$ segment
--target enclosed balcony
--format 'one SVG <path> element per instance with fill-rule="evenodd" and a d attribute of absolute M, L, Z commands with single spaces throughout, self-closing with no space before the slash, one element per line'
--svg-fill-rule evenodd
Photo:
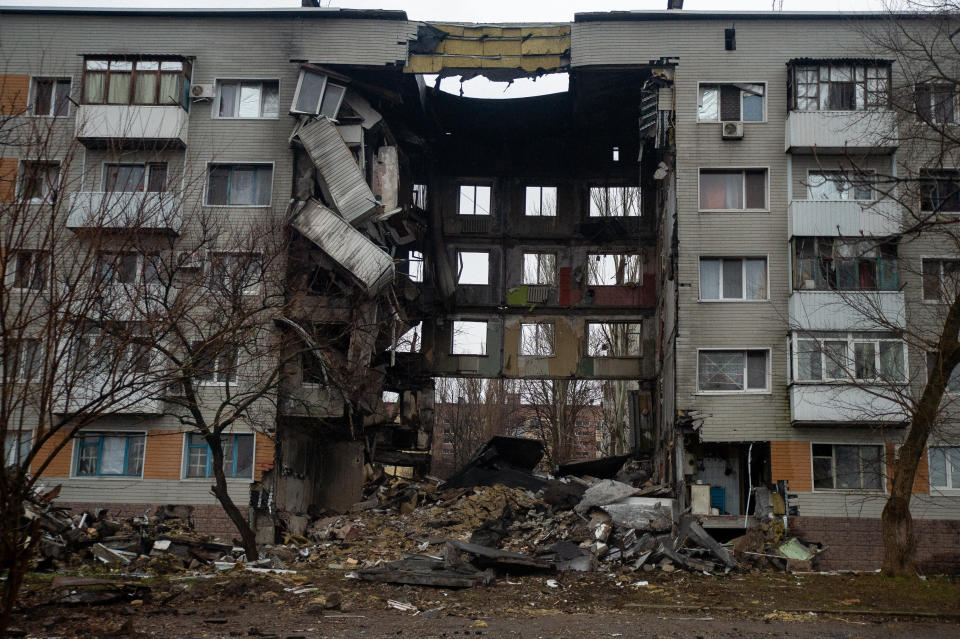
<path fill-rule="evenodd" d="M 902 291 L 841 291 L 795 290 L 789 298 L 788 311 L 790 327 L 797 330 L 814 331 L 857 330 L 888 330 L 905 327 L 905 299 Z"/>
<path fill-rule="evenodd" d="M 795 426 L 813 425 L 858 424 L 899 424 L 905 422 L 907 417 L 903 407 L 895 398 L 897 389 L 887 386 L 867 386 L 844 384 L 795 384 L 790 387 L 790 398 L 791 420 Z"/>
<path fill-rule="evenodd" d="M 180 196 L 171 192 L 114 191 L 112 192 L 79 192 L 71 194 L 68 203 L 68 211 L 67 228 L 78 229 L 134 230 L 160 232 L 179 234 L 183 224 L 182 207 L 182 200 Z"/>
<path fill-rule="evenodd" d="M 790 236 L 843 237 L 882 237 L 892 235 L 900 231 L 902 218 L 899 205 L 891 200 L 871 201 L 849 200 L 793 200 L 788 207 Z"/>
<path fill-rule="evenodd" d="M 123 148 L 157 147 L 168 148 L 185 148 L 188 137 L 188 113 L 178 106 L 126 105 L 82 105 L 77 109 L 76 128 L 77 141 L 90 148 L 100 148 L 109 146 Z"/>
<path fill-rule="evenodd" d="M 792 111 L 788 113 L 785 128 L 785 152 L 826 153 L 862 152 L 891 153 L 899 146 L 898 135 L 894 111 L 878 109 L 874 110 L 835 111 Z"/>

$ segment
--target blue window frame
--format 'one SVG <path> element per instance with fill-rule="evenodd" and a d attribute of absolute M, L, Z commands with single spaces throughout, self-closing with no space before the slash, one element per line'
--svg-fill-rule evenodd
<path fill-rule="evenodd" d="M 145 444 L 145 437 L 141 434 L 107 433 L 90 433 L 78 437 L 75 461 L 75 475 L 80 476 L 138 476 L 142 475 Z"/>
<path fill-rule="evenodd" d="M 272 174 L 272 164 L 211 164 L 209 170 L 206 205 L 223 206 L 268 206 L 271 202 Z"/>
<path fill-rule="evenodd" d="M 252 434 L 240 434 L 238 435 L 222 435 L 221 439 L 224 455 L 224 473 L 229 478 L 251 478 L 253 473 L 253 458 L 254 438 Z M 209 445 L 201 433 L 191 433 L 186 436 L 185 467 L 185 476 L 189 478 L 207 478 L 213 476 L 212 461 L 213 457 Z"/>

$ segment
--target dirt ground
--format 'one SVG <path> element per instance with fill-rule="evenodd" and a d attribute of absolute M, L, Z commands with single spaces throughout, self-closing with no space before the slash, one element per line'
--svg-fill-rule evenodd
<path fill-rule="evenodd" d="M 318 570 L 288 575 L 269 575 L 233 570 L 208 578 L 161 577 L 139 580 L 116 576 L 150 590 L 139 599 L 99 605 L 66 605 L 56 601 L 71 589 L 52 587 L 52 575 L 31 575 L 22 599 L 22 611 L 15 616 L 13 637 L 275 637 L 279 638 L 360 637 L 484 638 L 511 637 L 829 637 L 839 639 L 861 637 L 960 637 L 960 578 L 931 577 L 925 580 L 889 580 L 876 575 L 843 575 L 748 573 L 718 577 L 687 573 L 573 574 L 503 578 L 489 587 L 455 590 L 370 583 L 347 577 L 347 571 Z M 413 607 L 405 612 L 391 607 L 389 601 Z"/>

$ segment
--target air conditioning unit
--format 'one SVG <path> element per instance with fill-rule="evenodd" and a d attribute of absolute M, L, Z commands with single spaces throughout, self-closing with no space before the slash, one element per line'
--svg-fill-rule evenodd
<path fill-rule="evenodd" d="M 215 89 L 213 84 L 194 84 L 191 88 L 191 96 L 196 99 L 212 99 L 215 94 Z"/>
<path fill-rule="evenodd" d="M 722 133 L 722 139 L 742 139 L 744 135 L 743 121 L 725 121 L 721 123 Z"/>

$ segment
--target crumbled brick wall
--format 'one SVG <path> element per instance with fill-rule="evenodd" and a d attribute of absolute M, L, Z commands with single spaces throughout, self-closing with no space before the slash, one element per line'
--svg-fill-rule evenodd
<path fill-rule="evenodd" d="M 880 520 L 863 518 L 790 517 L 790 534 L 808 542 L 820 542 L 829 549 L 821 556 L 819 567 L 823 570 L 875 570 L 881 567 L 883 555 Z M 926 574 L 960 574 L 960 520 L 914 520 L 914 528 L 917 539 L 917 560 L 920 571 Z"/>
<path fill-rule="evenodd" d="M 208 504 L 195 505 L 192 517 L 195 531 L 199 533 L 218 537 L 227 542 L 239 537 L 235 527 L 220 505 Z M 107 508 L 110 517 L 117 518 L 123 518 L 139 516 L 146 514 L 152 515 L 157 509 L 158 504 L 116 503 L 102 504 L 73 502 L 69 503 L 56 502 L 58 507 L 68 508 L 75 512 L 91 511 L 98 508 Z M 241 507 L 241 511 L 246 516 L 245 509 Z"/>

